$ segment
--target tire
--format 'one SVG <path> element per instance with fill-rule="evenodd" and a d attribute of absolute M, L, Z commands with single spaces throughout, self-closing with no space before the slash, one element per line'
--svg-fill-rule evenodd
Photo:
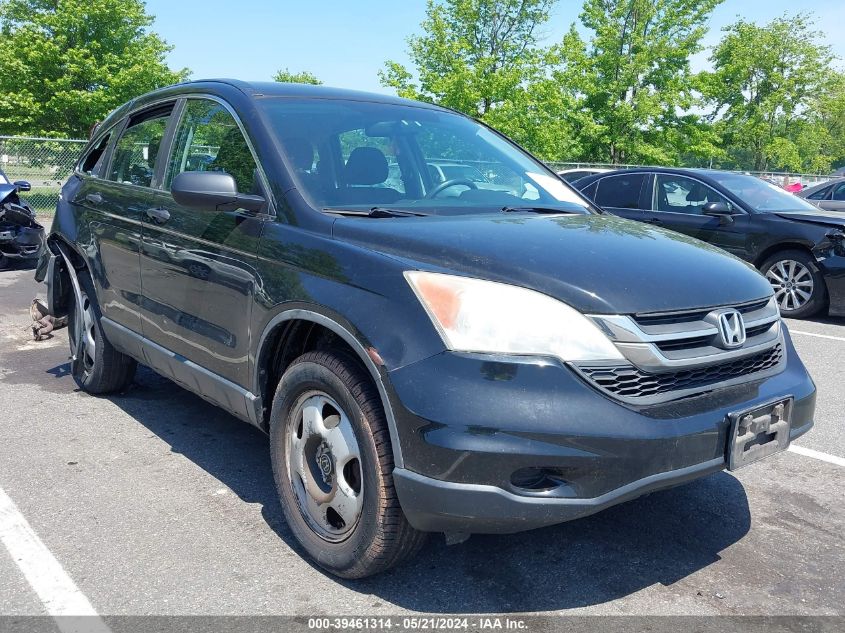
<path fill-rule="evenodd" d="M 785 250 L 773 254 L 759 267 L 762 273 L 772 285 L 783 317 L 800 319 L 814 316 L 826 307 L 828 298 L 826 284 L 815 260 L 810 253 L 799 250 Z"/>
<path fill-rule="evenodd" d="M 379 395 L 368 374 L 355 360 L 342 353 L 321 351 L 306 353 L 291 364 L 280 381 L 273 400 L 270 425 L 271 456 L 275 481 L 286 520 L 297 540 L 318 565 L 335 575 L 350 579 L 362 578 L 381 572 L 416 554 L 427 535 L 410 527 L 399 504 L 392 479 L 393 457 L 386 419 Z"/>
<path fill-rule="evenodd" d="M 82 310 L 77 304 L 75 293 L 71 293 L 72 296 L 68 314 L 68 334 L 72 359 L 75 355 L 79 324 L 86 329 L 81 339 L 81 356 L 78 362 L 72 364 L 74 370 L 74 378 L 81 389 L 89 394 L 106 394 L 122 391 L 132 382 L 137 366 L 137 361 L 115 349 L 105 337 L 100 321 L 101 315 L 92 281 L 87 273 L 83 271 L 77 274 L 83 298 Z"/>
<path fill-rule="evenodd" d="M 0 271 L 5 270 L 9 267 L 10 263 L 10 259 L 4 255 L 5 254 L 0 253 Z"/>

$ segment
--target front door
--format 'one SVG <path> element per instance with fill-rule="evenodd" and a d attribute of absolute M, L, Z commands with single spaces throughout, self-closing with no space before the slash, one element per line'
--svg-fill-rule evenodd
<path fill-rule="evenodd" d="M 256 282 L 255 261 L 264 215 L 241 210 L 231 211 L 199 210 L 178 205 L 169 191 L 175 175 L 187 171 L 223 171 L 232 175 L 242 193 L 260 192 L 255 159 L 235 118 L 225 106 L 214 100 L 190 97 L 185 103 L 174 135 L 167 167 L 144 224 L 141 257 L 143 297 L 142 308 L 142 325 L 145 338 L 241 386 L 248 385 L 249 324 Z"/>
<path fill-rule="evenodd" d="M 830 195 L 819 203 L 820 207 L 825 210 L 841 212 L 845 212 L 845 180 L 831 187 Z"/>
<path fill-rule="evenodd" d="M 714 245 L 736 255 L 747 259 L 750 255 L 747 247 L 748 215 L 725 197 L 711 187 L 698 180 L 681 175 L 659 173 L 655 175 L 651 210 L 648 214 L 650 222 L 671 230 L 691 236 Z M 721 218 L 703 214 L 703 206 L 711 202 L 723 202 L 736 212 L 727 222 Z"/>

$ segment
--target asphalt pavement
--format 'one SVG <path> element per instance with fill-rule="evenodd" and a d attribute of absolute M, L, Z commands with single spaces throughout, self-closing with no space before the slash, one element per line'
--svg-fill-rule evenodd
<path fill-rule="evenodd" d="M 30 299 L 44 289 L 32 281 L 32 271 L 0 271 L 0 489 L 7 497 L 5 509 L 0 498 L 0 588 L 0 616 L 55 613 L 56 606 L 43 598 L 55 586 L 101 615 L 272 615 L 453 613 L 721 615 L 841 615 L 845 609 L 845 364 L 845 320 L 789 322 L 796 346 L 819 386 L 816 428 L 796 443 L 814 455 L 784 452 L 735 473 L 722 472 L 675 489 L 655 493 L 588 518 L 534 532 L 504 536 L 474 536 L 462 545 L 449 546 L 435 535 L 416 559 L 383 575 L 361 581 L 338 581 L 304 559 L 285 523 L 272 482 L 267 439 L 261 433 L 148 370 L 141 369 L 134 385 L 123 396 L 93 397 L 79 391 L 69 374 L 66 329 L 45 342 L 32 342 L 28 328 Z M 26 567 L 27 551 L 54 574 L 46 579 L 41 565 Z"/>

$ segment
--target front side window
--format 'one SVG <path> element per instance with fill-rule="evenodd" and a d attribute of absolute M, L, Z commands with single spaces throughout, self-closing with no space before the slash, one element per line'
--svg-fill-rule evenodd
<path fill-rule="evenodd" d="M 172 104 L 163 108 L 133 116 L 117 142 L 108 176 L 109 180 L 146 187 L 150 187 L 155 173 L 156 163 L 172 109 Z"/>
<path fill-rule="evenodd" d="M 483 125 L 456 113 L 414 105 L 323 99 L 263 97 L 258 99 L 259 107 L 284 150 L 298 189 L 313 206 L 329 211 L 338 210 L 365 211 L 377 206 L 429 215 L 445 215 L 499 212 L 506 207 L 541 206 L 570 213 L 589 213 L 590 204 L 537 161 Z"/>
<path fill-rule="evenodd" d="M 731 208 L 732 206 L 728 200 L 713 189 L 697 180 L 679 175 L 657 174 L 655 181 L 653 209 L 657 211 L 702 215 L 704 205 L 714 202 L 721 202 Z"/>
<path fill-rule="evenodd" d="M 647 174 L 641 173 L 621 174 L 603 178 L 599 181 L 595 201 L 601 207 L 636 209 L 640 209 L 640 196 Z"/>
<path fill-rule="evenodd" d="M 206 99 L 188 99 L 181 120 L 176 132 L 172 151 L 165 179 L 165 189 L 169 190 L 175 176 L 186 171 L 221 171 L 232 175 L 236 182 L 238 191 L 242 193 L 256 193 L 256 163 L 241 130 L 230 112 L 220 103 Z"/>

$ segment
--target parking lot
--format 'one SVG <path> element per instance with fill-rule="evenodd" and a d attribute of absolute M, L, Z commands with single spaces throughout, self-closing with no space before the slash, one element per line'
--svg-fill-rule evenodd
<path fill-rule="evenodd" d="M 794 341 L 819 388 L 816 428 L 788 451 L 736 473 L 723 472 L 672 490 L 656 493 L 582 520 L 529 533 L 505 536 L 474 536 L 464 544 L 447 547 L 442 536 L 433 536 L 418 558 L 381 576 L 357 582 L 338 581 L 308 563 L 300 554 L 284 521 L 273 486 L 267 440 L 261 433 L 147 370 L 140 370 L 134 386 L 123 396 L 96 399 L 78 391 L 69 371 L 66 329 L 45 342 L 33 342 L 28 328 L 30 299 L 43 289 L 32 281 L 32 271 L 0 271 L 0 404 L 3 422 L 0 467 L 0 533 L 7 536 L 0 554 L 0 615 L 53 614 L 56 596 L 100 614 L 288 614 L 521 613 L 707 615 L 841 615 L 845 601 L 845 362 L 845 321 L 789 322 Z M 11 537 L 11 525 L 22 518 L 37 536 L 36 545 Z M 45 561 L 52 576 L 27 568 L 27 555 Z"/>

